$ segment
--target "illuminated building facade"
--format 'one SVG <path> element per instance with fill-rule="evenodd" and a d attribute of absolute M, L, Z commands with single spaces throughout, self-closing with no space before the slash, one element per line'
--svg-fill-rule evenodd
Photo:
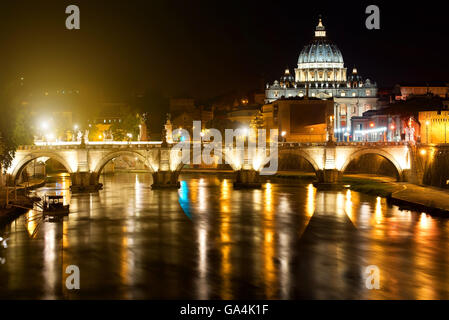
<path fill-rule="evenodd" d="M 449 97 L 449 83 L 443 82 L 424 82 L 420 83 L 411 83 L 397 84 L 394 89 L 395 96 L 395 100 L 406 100 L 410 97 L 429 95 L 437 96 L 444 99 Z"/>
<path fill-rule="evenodd" d="M 351 118 L 352 125 L 351 140 L 358 142 L 396 141 L 400 141 L 406 139 L 403 133 L 409 129 L 405 129 L 404 122 L 399 114 L 389 114 L 373 110 L 367 112 L 361 117 L 356 116 Z"/>
<path fill-rule="evenodd" d="M 283 141 L 290 142 L 299 142 L 316 143 L 325 142 L 329 140 L 328 134 L 329 130 L 328 125 L 330 123 L 326 120 L 332 116 L 334 103 L 332 99 L 324 99 L 312 98 L 308 99 L 295 97 L 289 98 L 282 98 L 263 106 L 263 116 L 266 129 L 278 129 Z"/>
<path fill-rule="evenodd" d="M 353 69 L 351 74 L 347 77 L 347 70 L 344 65 L 342 53 L 334 43 L 329 40 L 324 26 L 320 18 L 312 41 L 303 48 L 298 59 L 297 67 L 293 76 L 288 68 L 279 81 L 277 80 L 271 85 L 266 85 L 265 102 L 269 104 L 281 98 L 300 97 L 307 97 L 321 99 L 334 98 L 334 132 L 337 139 L 341 141 L 349 139 L 351 130 L 351 117 L 360 116 L 366 111 L 376 109 L 377 97 L 377 85 L 369 79 L 363 79 L 358 73 L 357 68 Z"/>
<path fill-rule="evenodd" d="M 449 110 L 438 110 L 436 111 L 427 111 L 419 112 L 419 121 L 421 124 L 421 142 L 428 144 L 434 144 L 449 143 Z"/>

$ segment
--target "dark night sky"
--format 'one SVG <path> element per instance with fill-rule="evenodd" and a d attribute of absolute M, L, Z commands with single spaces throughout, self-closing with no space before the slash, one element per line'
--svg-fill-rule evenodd
<path fill-rule="evenodd" d="M 447 20 L 448 14 L 441 2 L 427 1 L 418 5 L 410 1 L 397 2 L 333 1 L 272 1 L 155 1 L 121 0 L 112 1 L 92 0 L 84 1 L 2 0 L 0 7 L 0 40 L 2 44 L 0 54 L 1 70 L 0 79 L 3 83 L 24 74 L 28 85 L 38 88 L 81 88 L 103 92 L 107 96 L 124 96 L 136 90 L 151 88 L 159 90 L 168 95 L 189 94 L 196 97 L 210 97 L 231 91 L 252 89 L 279 78 L 286 66 L 294 68 L 301 49 L 312 37 L 318 14 L 322 14 L 329 36 L 341 50 L 348 70 L 355 64 L 362 75 L 372 78 L 381 86 L 389 86 L 402 81 L 449 80 L 449 49 Z M 79 5 L 81 12 L 81 31 L 65 30 L 65 7 L 70 4 Z M 365 7 L 370 4 L 378 4 L 381 14 L 381 30 L 371 31 L 365 28 Z"/>

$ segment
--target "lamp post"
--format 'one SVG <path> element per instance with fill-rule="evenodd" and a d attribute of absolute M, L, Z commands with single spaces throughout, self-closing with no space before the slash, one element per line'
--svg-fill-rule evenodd
<path fill-rule="evenodd" d="M 286 137 L 286 131 L 282 131 L 281 135 L 282 139 L 282 142 L 285 142 L 286 140 L 285 135 Z"/>

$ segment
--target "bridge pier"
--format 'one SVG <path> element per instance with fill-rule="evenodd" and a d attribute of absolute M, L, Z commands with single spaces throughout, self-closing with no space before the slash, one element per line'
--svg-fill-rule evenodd
<path fill-rule="evenodd" d="M 342 176 L 342 172 L 336 169 L 322 169 L 324 170 L 320 170 L 316 173 L 318 180 L 318 182 L 314 183 L 315 187 L 319 188 L 320 189 L 338 189 L 342 188 L 342 184 L 341 182 Z"/>
<path fill-rule="evenodd" d="M 72 184 L 70 188 L 72 193 L 95 192 L 102 189 L 103 185 L 98 182 L 98 174 L 95 172 L 76 172 L 71 174 L 71 178 Z"/>
<path fill-rule="evenodd" d="M 179 171 L 158 171 L 152 173 L 153 180 L 152 189 L 176 189 L 180 188 L 180 183 L 178 180 L 179 175 Z"/>
<path fill-rule="evenodd" d="M 423 174 L 420 175 L 415 172 L 411 172 L 413 171 L 410 169 L 404 169 L 399 175 L 398 180 L 401 182 L 412 182 L 416 184 L 422 184 L 423 178 Z"/>
<path fill-rule="evenodd" d="M 245 170 L 241 169 L 243 170 L 236 171 L 233 185 L 235 189 L 254 189 L 261 188 L 260 174 L 258 171 L 254 170 Z"/>

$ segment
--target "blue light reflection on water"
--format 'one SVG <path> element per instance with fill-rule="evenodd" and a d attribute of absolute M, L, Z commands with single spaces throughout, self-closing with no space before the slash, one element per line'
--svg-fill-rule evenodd
<path fill-rule="evenodd" d="M 180 183 L 181 187 L 178 191 L 179 197 L 179 203 L 185 214 L 189 219 L 192 219 L 190 207 L 190 203 L 189 198 L 188 196 L 189 192 L 188 186 L 186 181 L 181 181 Z"/>

